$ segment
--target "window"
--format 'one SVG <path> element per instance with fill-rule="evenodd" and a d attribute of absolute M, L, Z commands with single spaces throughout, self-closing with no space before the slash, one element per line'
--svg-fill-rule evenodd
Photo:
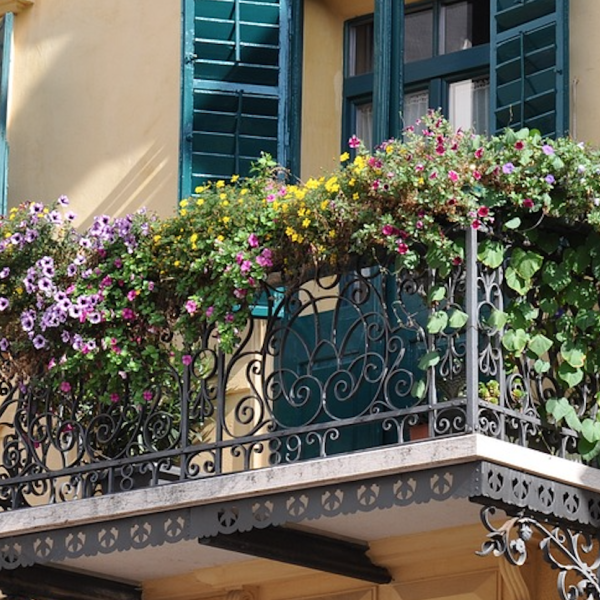
<path fill-rule="evenodd" d="M 507 0 L 429 0 L 407 4 L 403 15 L 402 4 L 389 0 L 380 0 L 371 16 L 346 24 L 343 144 L 354 132 L 370 146 L 390 135 L 398 136 L 403 126 L 411 125 L 430 108 L 441 108 L 455 127 L 472 128 L 481 133 L 490 134 L 507 127 L 535 127 L 549 137 L 566 133 L 568 116 L 567 72 L 568 68 L 568 0 L 529 0 L 522 2 Z M 373 57 L 373 48 L 381 48 L 381 54 L 390 53 L 389 59 Z M 361 70 L 365 56 L 369 57 L 370 73 Z M 396 124 L 393 113 L 402 116 Z M 381 106 L 391 98 L 390 107 Z M 394 34 L 400 41 L 388 40 Z"/>
<path fill-rule="evenodd" d="M 233 174 L 247 175 L 253 162 L 264 152 L 269 153 L 285 166 L 291 167 L 289 120 L 296 98 L 290 92 L 290 81 L 294 73 L 290 66 L 290 17 L 286 0 L 184 0 L 184 52 L 182 118 L 181 196 L 187 196 L 203 181 L 230 178 Z"/>

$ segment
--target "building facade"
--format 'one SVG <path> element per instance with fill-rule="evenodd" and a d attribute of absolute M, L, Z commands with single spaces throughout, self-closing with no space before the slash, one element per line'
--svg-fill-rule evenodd
<path fill-rule="evenodd" d="M 30 401 L 7 383 L 4 390 L 0 544 L 0 588 L 5 595 L 48 600 L 79 598 L 225 600 L 424 600 L 576 598 L 567 588 L 580 582 L 589 597 L 600 598 L 597 574 L 587 563 L 586 533 L 595 539 L 600 517 L 600 476 L 597 469 L 570 460 L 569 432 L 546 436 L 542 417 L 521 414 L 507 403 L 492 411 L 477 395 L 477 348 L 465 370 L 476 374 L 441 407 L 432 395 L 416 412 L 400 401 L 383 417 L 372 397 L 369 411 L 324 413 L 338 398 L 333 384 L 312 414 L 303 413 L 297 398 L 282 413 L 273 407 L 272 372 L 280 388 L 301 389 L 301 376 L 321 383 L 351 370 L 334 342 L 342 283 L 336 292 L 317 282 L 304 301 L 301 318 L 322 320 L 318 333 L 301 339 L 307 354 L 296 366 L 298 347 L 277 350 L 279 307 L 258 316 L 243 351 L 225 358 L 219 351 L 213 379 L 181 380 L 187 402 L 193 391 L 216 406 L 211 433 L 198 445 L 164 449 L 147 444 L 151 423 L 136 431 L 142 451 L 114 457 L 94 456 L 82 441 L 43 433 L 34 441 Z M 82 225 L 98 214 L 125 215 L 143 206 L 167 216 L 204 181 L 247 175 L 262 151 L 270 154 L 293 175 L 305 180 L 335 166 L 354 133 L 369 147 L 399 135 L 430 108 L 441 108 L 455 126 L 492 134 L 506 127 L 539 129 L 545 137 L 568 136 L 594 144 L 600 143 L 595 101 L 600 84 L 594 27 L 600 20 L 598 0 L 425 0 L 421 2 L 381 0 L 0 0 L 3 16 L 0 99 L 4 208 L 68 195 Z M 369 397 L 376 382 L 364 366 L 353 402 Z M 348 290 L 381 285 L 359 269 Z M 387 331 L 375 353 L 393 355 L 393 332 Z M 418 441 L 408 426 L 427 423 L 426 438 Z M 336 356 L 312 352 L 323 344 Z M 391 381 L 389 361 L 380 380 Z"/>

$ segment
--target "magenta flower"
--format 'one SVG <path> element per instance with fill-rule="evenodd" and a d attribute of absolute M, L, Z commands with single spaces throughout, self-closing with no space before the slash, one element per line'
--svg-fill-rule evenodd
<path fill-rule="evenodd" d="M 134 301 L 137 295 L 135 290 L 131 290 L 127 293 L 127 297 L 128 301 Z"/>
<path fill-rule="evenodd" d="M 68 393 L 70 392 L 72 388 L 70 383 L 66 381 L 62 381 L 60 385 L 60 391 L 64 393 Z"/>
<path fill-rule="evenodd" d="M 111 393 L 110 396 L 110 401 L 114 403 L 119 402 L 120 399 L 119 394 L 115 393 Z"/>
<path fill-rule="evenodd" d="M 489 214 L 489 208 L 486 206 L 482 206 L 478 208 L 477 215 L 481 218 L 486 218 Z"/>
<path fill-rule="evenodd" d="M 193 300 L 189 299 L 185 304 L 185 308 L 187 312 L 191 315 L 193 315 L 197 312 L 198 308 L 198 307 L 197 303 Z"/>
<path fill-rule="evenodd" d="M 273 266 L 272 257 L 272 252 L 269 248 L 265 248 L 258 257 L 257 255 L 256 261 L 260 266 L 265 267 L 269 267 Z"/>
<path fill-rule="evenodd" d="M 450 170 L 448 173 L 448 175 L 449 179 L 453 182 L 456 182 L 458 179 L 458 175 L 454 170 Z"/>
<path fill-rule="evenodd" d="M 209 306 L 205 312 L 206 317 L 209 318 L 213 315 L 214 311 L 214 306 Z"/>
<path fill-rule="evenodd" d="M 182 356 L 182 362 L 185 366 L 189 366 L 193 361 L 192 356 L 188 354 L 186 354 Z"/>
<path fill-rule="evenodd" d="M 481 226 L 481 221 L 478 219 L 476 219 L 472 221 L 471 225 L 472 229 L 478 230 Z"/>
<path fill-rule="evenodd" d="M 522 150 L 524 147 L 524 142 L 522 141 L 518 141 L 514 144 L 514 148 L 517 150 Z"/>
<path fill-rule="evenodd" d="M 240 269 L 243 274 L 247 274 L 251 270 L 252 266 L 252 262 L 249 260 L 244 260 L 241 264 Z"/>
<path fill-rule="evenodd" d="M 399 254 L 403 255 L 407 253 L 409 248 L 408 249 L 408 245 L 402 242 L 400 242 L 397 247 L 397 250 Z"/>
<path fill-rule="evenodd" d="M 477 149 L 474 154 L 475 158 L 479 159 L 483 156 L 484 152 L 484 148 L 482 147 L 481 147 Z"/>
<path fill-rule="evenodd" d="M 258 237 L 253 232 L 248 238 L 248 243 L 251 248 L 255 248 L 259 246 L 259 242 Z"/>
<path fill-rule="evenodd" d="M 400 233 L 399 229 L 391 225 L 384 225 L 382 228 L 382 234 L 386 236 L 390 236 L 394 235 L 395 236 L 399 234 Z"/>
<path fill-rule="evenodd" d="M 122 311 L 122 317 L 126 320 L 130 320 L 134 319 L 135 315 L 133 310 L 129 308 L 124 308 Z"/>
<path fill-rule="evenodd" d="M 529 198 L 525 198 L 522 203 L 522 206 L 525 208 L 532 208 L 534 207 L 534 203 L 533 200 Z"/>
<path fill-rule="evenodd" d="M 148 402 L 152 400 L 153 395 L 151 391 L 147 390 L 145 390 L 142 395 L 144 399 L 144 400 L 148 401 Z"/>
<path fill-rule="evenodd" d="M 348 140 L 348 144 L 350 148 L 355 149 L 359 147 L 361 142 L 360 143 L 360 139 L 355 135 L 351 135 L 353 136 Z"/>

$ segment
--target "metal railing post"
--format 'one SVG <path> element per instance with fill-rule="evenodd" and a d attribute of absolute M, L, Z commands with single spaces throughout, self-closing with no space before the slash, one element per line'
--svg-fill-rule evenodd
<path fill-rule="evenodd" d="M 478 331 L 478 301 L 477 284 L 478 280 L 477 259 L 477 229 L 469 228 L 466 233 L 465 265 L 466 273 L 466 289 L 465 294 L 466 310 L 468 317 L 466 335 L 466 362 L 465 366 L 467 399 L 466 414 L 467 421 L 466 426 L 468 432 L 475 432 L 478 428 L 477 421 L 479 370 Z"/>

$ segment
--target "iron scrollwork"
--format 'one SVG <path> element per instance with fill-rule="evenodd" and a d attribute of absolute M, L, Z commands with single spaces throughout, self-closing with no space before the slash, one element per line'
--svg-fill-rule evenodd
<path fill-rule="evenodd" d="M 496 527 L 490 521 L 495 512 L 495 507 L 487 506 L 482 509 L 481 518 L 484 525 L 489 532 L 481 550 L 478 554 L 484 556 L 491 554 L 498 557 L 504 557 L 511 565 L 522 566 L 528 558 L 528 545 L 535 537 L 540 538 L 539 545 L 545 560 L 554 569 L 558 570 L 557 585 L 558 593 L 561 600 L 575 600 L 579 599 L 594 600 L 600 599 L 600 582 L 598 576 L 600 561 L 597 542 L 590 534 L 574 531 L 563 525 L 552 526 L 542 523 L 537 519 L 522 512 Z"/>

